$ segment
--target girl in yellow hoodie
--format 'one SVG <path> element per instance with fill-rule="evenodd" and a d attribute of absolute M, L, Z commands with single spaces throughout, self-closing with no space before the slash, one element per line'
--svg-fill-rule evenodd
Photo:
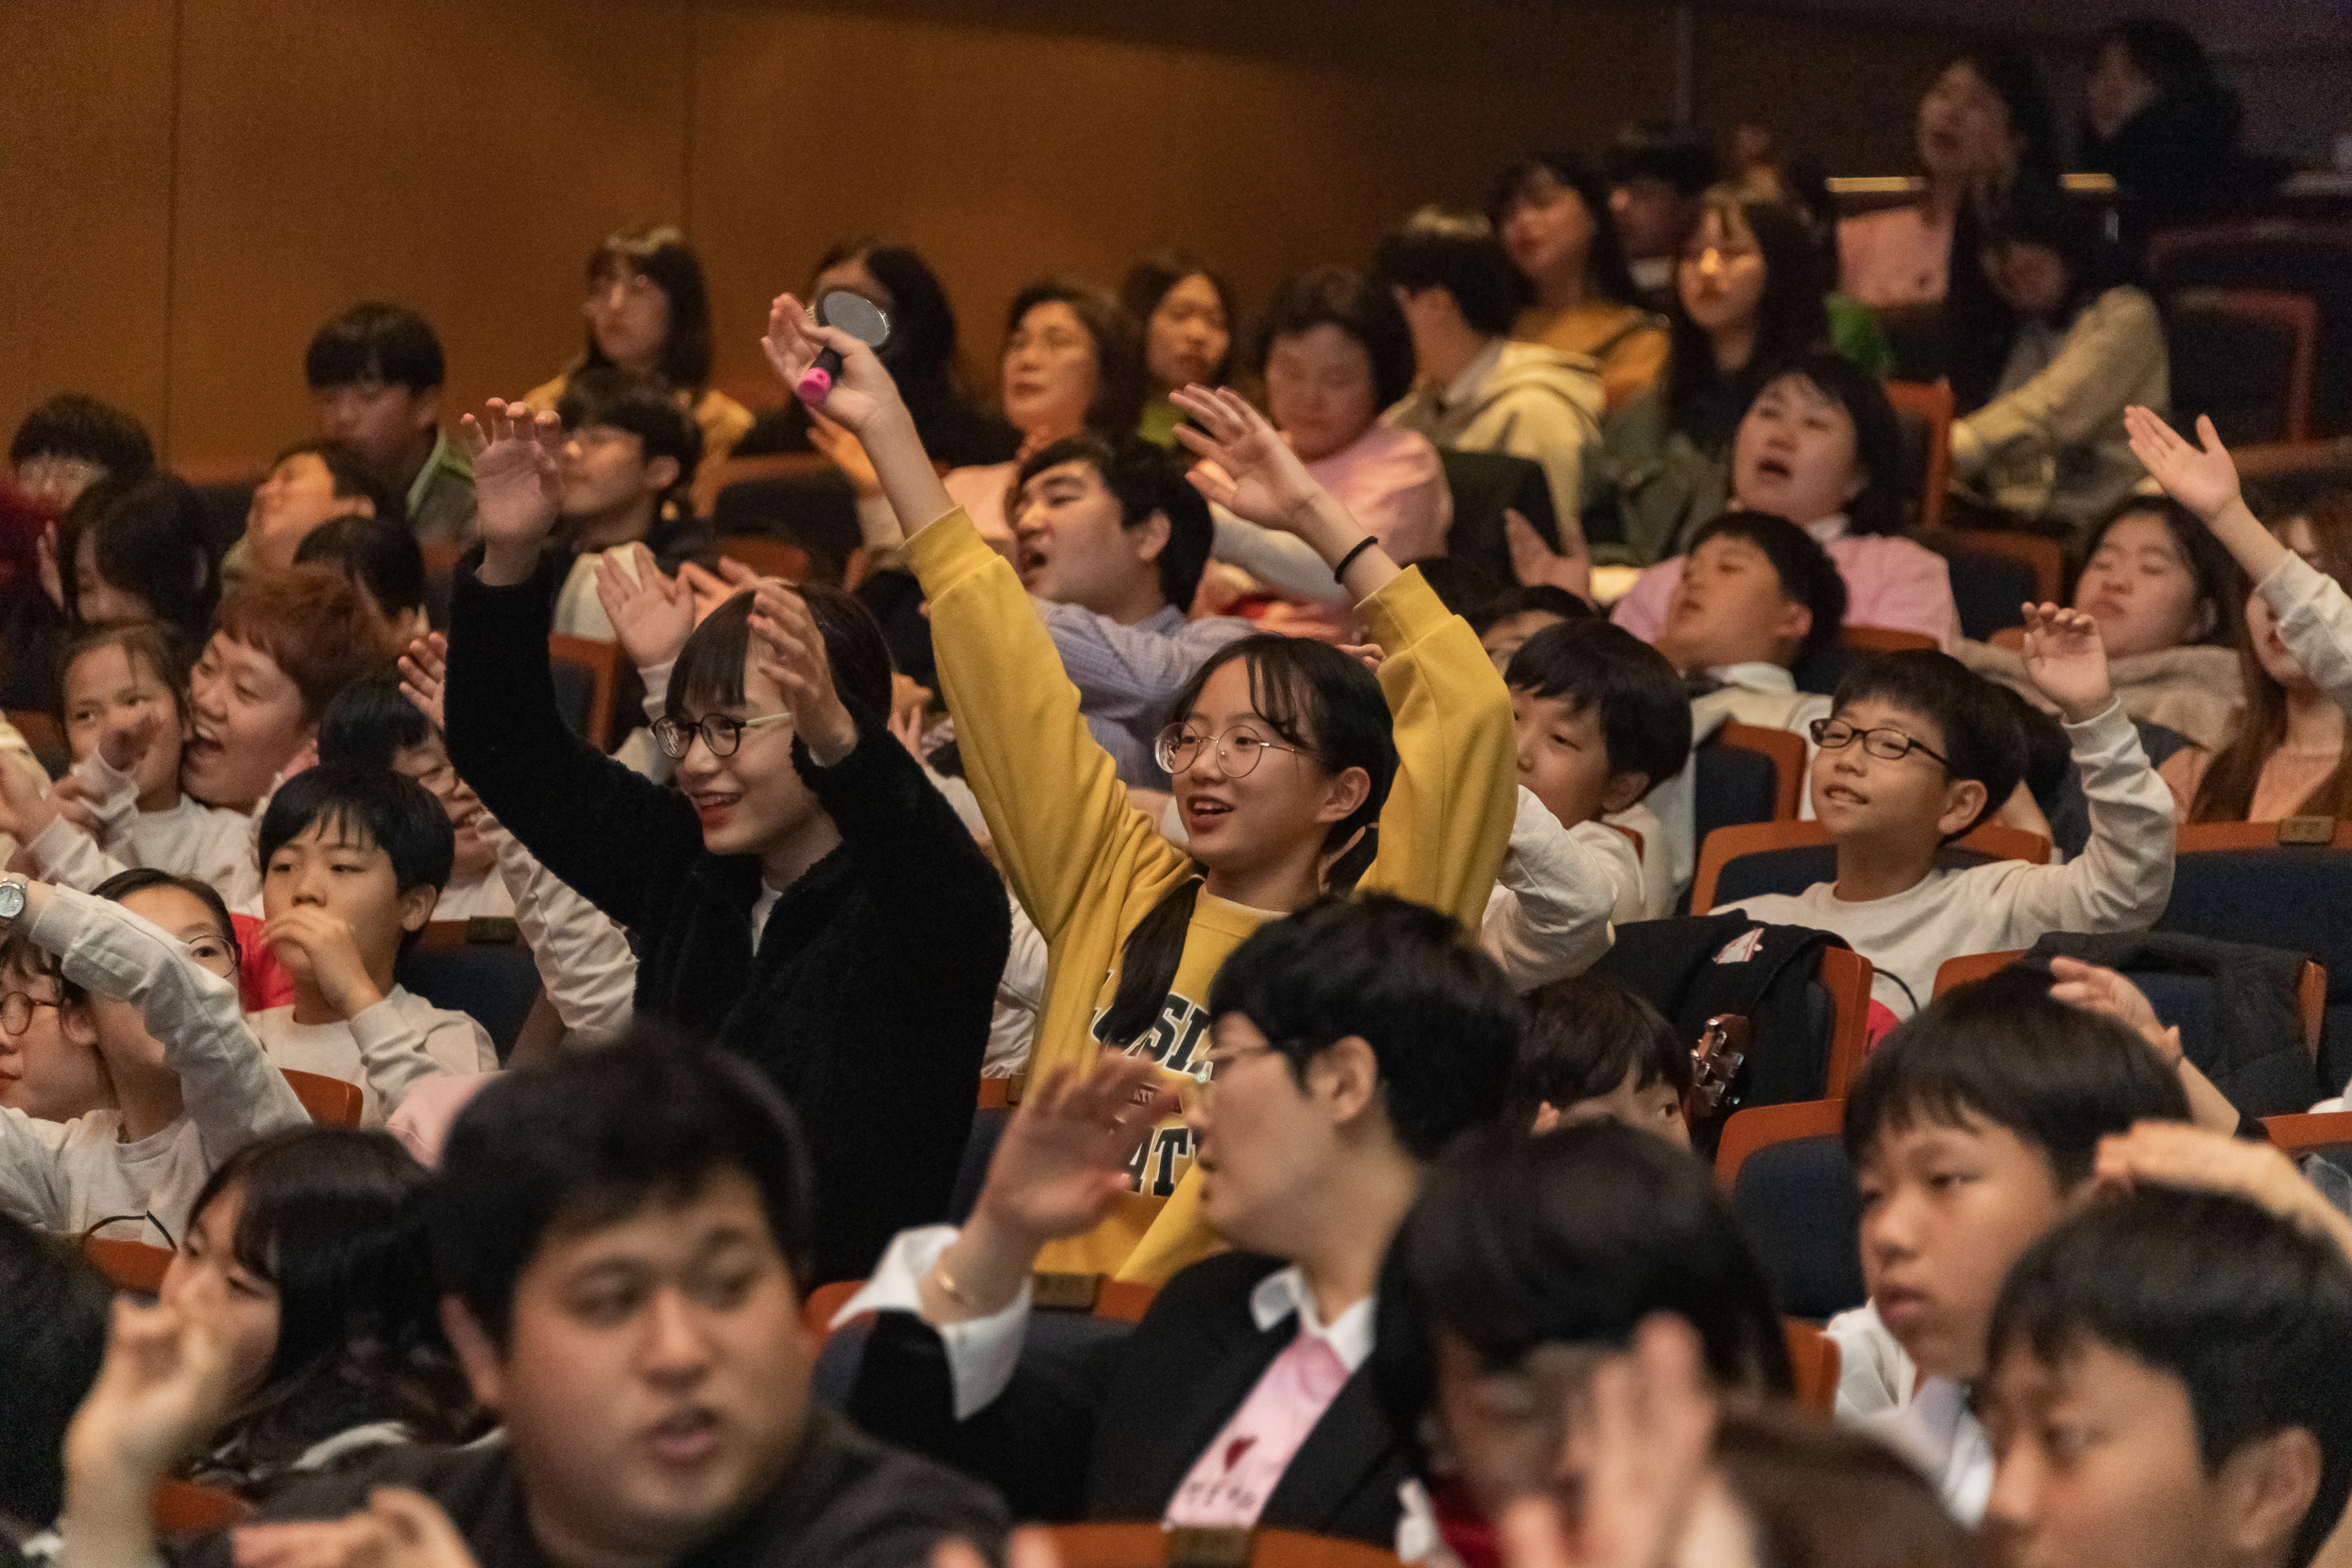
<path fill-rule="evenodd" d="M 1089 1067 L 1107 1047 L 1151 1059 L 1181 1091 L 1207 1075 L 1209 982 L 1227 954 L 1261 924 L 1307 905 L 1362 866 L 1359 885 L 1433 905 L 1475 931 L 1506 847 L 1515 805 L 1516 770 L 1510 697 L 1467 625 L 1444 609 L 1417 571 L 1401 570 L 1316 481 L 1256 410 L 1231 393 L 1186 388 L 1173 399 L 1206 430 L 1178 433 L 1205 462 L 1193 479 L 1208 497 L 1250 521 L 1298 534 L 1331 564 L 1381 649 L 1377 679 L 1356 658 L 1323 644 L 1263 635 L 1227 645 L 1179 693 L 1159 746 L 1191 842 L 1179 849 L 1128 803 L 1110 758 L 1091 737 L 1054 647 L 1010 563 L 986 544 L 942 488 L 886 370 L 857 339 L 816 325 L 788 294 L 774 301 L 764 346 L 785 384 L 795 386 L 824 348 L 844 362 L 820 407 L 859 437 L 908 537 L 908 555 L 927 595 L 943 696 L 956 722 L 960 753 L 1010 883 L 1049 946 L 1048 992 L 1033 1046 L 1032 1076 Z M 1041 1267 L 1157 1283 L 1220 1246 L 1200 1218 L 1190 1128 L 1173 1119 L 1148 1139 L 1104 1220 L 1087 1234 L 1045 1247 Z"/>

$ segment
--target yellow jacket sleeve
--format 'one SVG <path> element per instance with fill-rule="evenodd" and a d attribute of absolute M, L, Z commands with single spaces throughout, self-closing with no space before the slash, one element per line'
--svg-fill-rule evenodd
<path fill-rule="evenodd" d="M 1417 570 L 1409 569 L 1361 604 L 1358 611 L 1384 654 L 1379 678 L 1392 714 L 1399 770 L 1381 816 L 1379 852 L 1359 885 L 1427 904 L 1454 915 L 1470 933 L 1477 931 L 1505 851 L 1516 809 L 1516 753 L 1509 692 L 1467 624 L 1445 609 Z"/>
<path fill-rule="evenodd" d="M 1191 862 L 1129 805 L 1113 763 L 1083 721 L 1078 693 L 1063 670 L 1057 651 L 1010 563 L 985 543 L 961 508 L 914 535 L 906 554 L 927 595 L 942 695 L 953 718 L 965 775 L 982 808 L 1008 879 L 1043 936 L 1052 944 L 1093 889 L 1115 873 L 1130 882 L 1183 876 Z"/>

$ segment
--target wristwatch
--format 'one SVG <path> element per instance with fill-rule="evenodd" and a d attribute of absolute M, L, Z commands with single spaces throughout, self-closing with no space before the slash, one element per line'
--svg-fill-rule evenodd
<path fill-rule="evenodd" d="M 27 901 L 27 881 L 22 875 L 9 875 L 0 878 L 0 921 L 13 922 L 26 909 Z"/>

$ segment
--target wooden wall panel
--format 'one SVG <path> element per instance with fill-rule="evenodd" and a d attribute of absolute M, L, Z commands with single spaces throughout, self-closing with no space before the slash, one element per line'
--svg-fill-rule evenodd
<path fill-rule="evenodd" d="M 892 232 L 926 252 L 951 290 L 977 380 L 988 385 L 1006 304 L 1024 281 L 1050 270 L 1073 271 L 1112 286 L 1136 255 L 1178 242 L 1217 259 L 1253 301 L 1286 272 L 1318 260 L 1359 260 L 1385 226 L 1423 200 L 1479 200 L 1497 162 L 1526 141 L 1589 139 L 1666 95 L 1670 30 L 1657 9 L 1629 4 L 1580 7 L 1573 28 L 1552 8 L 1500 3 L 1450 10 L 1373 0 L 1334 33 L 1324 12 L 1224 4 L 1055 33 L 1020 25 L 1061 19 L 1052 5 L 991 7 L 984 26 L 966 5 L 888 1 L 867 7 L 707 3 L 697 12 L 692 224 L 711 268 L 722 376 L 758 374 L 754 324 L 774 290 L 803 286 L 815 259 L 833 240 L 862 228 Z"/>
<path fill-rule="evenodd" d="M 299 358 L 315 326 L 342 305 L 371 296 L 412 304 L 435 322 L 451 358 L 447 416 L 491 394 L 516 395 L 555 371 L 579 345 L 582 262 L 597 238 L 624 221 L 675 216 L 684 197 L 688 78 L 687 0 L 536 0 L 528 7 L 481 6 L 455 0 L 190 0 L 184 34 L 172 375 L 173 448 L 181 459 L 260 457 L 311 429 Z"/>
<path fill-rule="evenodd" d="M 1708 8 L 1699 14 L 1696 43 L 1696 96 L 1705 121 L 1726 131 L 1744 118 L 1773 126 L 1786 148 L 1812 150 L 1825 157 L 1832 174 L 1902 174 L 1916 170 L 1915 131 L 1917 102 L 1947 59 L 1973 38 L 1962 29 L 1866 17 L 1817 17 Z"/>
<path fill-rule="evenodd" d="M 173 16 L 171 0 L 93 0 L 72 4 L 0 2 L 0 207 L 13 239 L 0 274 L 0 440 L 42 397 L 66 388 L 88 391 L 133 411 L 161 437 L 165 410 Z"/>

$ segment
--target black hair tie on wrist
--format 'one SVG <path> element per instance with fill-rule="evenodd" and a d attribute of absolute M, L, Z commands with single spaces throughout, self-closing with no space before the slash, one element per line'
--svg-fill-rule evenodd
<path fill-rule="evenodd" d="M 1342 556 L 1333 570 L 1335 581 L 1343 584 L 1346 572 L 1359 556 L 1377 544 L 1377 540 L 1368 534 Z"/>

